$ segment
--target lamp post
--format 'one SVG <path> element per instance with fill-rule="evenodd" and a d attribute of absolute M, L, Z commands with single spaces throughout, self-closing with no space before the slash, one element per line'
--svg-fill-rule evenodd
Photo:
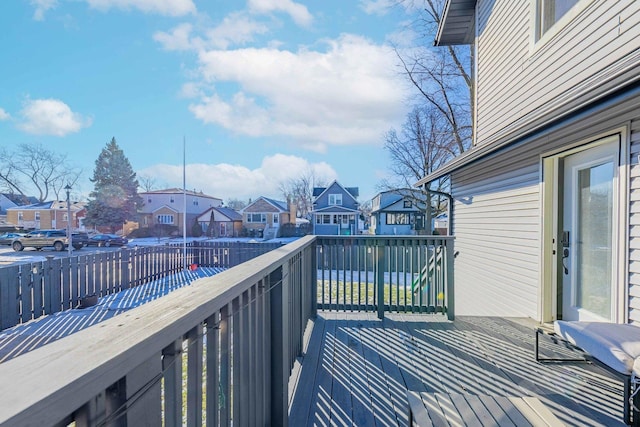
<path fill-rule="evenodd" d="M 67 240 L 68 244 L 67 247 L 68 251 L 68 255 L 71 256 L 72 254 L 72 242 L 71 223 L 71 219 L 70 194 L 71 187 L 68 183 L 64 188 L 66 192 L 67 212 Z"/>

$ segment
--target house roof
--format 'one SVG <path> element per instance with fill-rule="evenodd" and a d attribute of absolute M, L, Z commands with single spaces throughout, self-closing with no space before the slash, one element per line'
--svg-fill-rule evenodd
<path fill-rule="evenodd" d="M 7 193 L 0 194 L 9 200 L 17 206 L 21 206 L 33 204 L 38 203 L 38 199 L 32 196 L 26 196 L 21 194 Z"/>
<path fill-rule="evenodd" d="M 6 210 L 52 210 L 67 209 L 67 201 L 46 201 L 44 202 L 40 202 L 28 205 L 12 207 Z M 84 208 L 84 202 L 71 202 L 71 210 L 80 210 Z"/>
<path fill-rule="evenodd" d="M 168 188 L 170 189 L 155 190 L 140 192 L 139 195 L 144 196 L 148 195 L 161 194 L 172 194 L 181 195 L 185 193 L 190 196 L 194 196 L 213 199 L 218 200 L 223 200 L 219 198 L 202 193 L 202 191 L 198 192 L 189 190 L 185 190 L 178 188 Z"/>
<path fill-rule="evenodd" d="M 400 201 L 406 199 L 413 201 L 417 200 L 424 204 L 425 194 L 420 191 L 413 189 L 405 189 L 398 189 L 390 190 L 378 193 L 380 197 L 380 206 L 376 209 L 372 210 L 372 213 L 381 211 L 392 206 L 396 204 Z M 419 207 L 414 205 L 414 209 L 419 209 Z"/>
<path fill-rule="evenodd" d="M 261 200 L 265 201 L 275 207 L 280 212 L 288 212 L 289 210 L 287 203 L 287 202 L 277 200 L 269 198 L 262 196 L 261 196 L 245 207 L 243 210 L 244 211 L 251 206 L 257 203 L 257 202 Z"/>
<path fill-rule="evenodd" d="M 231 221 L 242 221 L 242 215 L 233 209 L 226 207 L 211 207 L 204 212 L 198 216 L 198 219 L 205 218 L 209 218 L 212 211 L 217 212 L 226 217 Z"/>
<path fill-rule="evenodd" d="M 352 196 L 355 201 L 359 195 L 359 187 L 345 187 L 343 186 L 335 180 L 328 186 L 326 187 L 314 187 L 312 195 L 315 199 L 316 198 L 320 197 L 324 192 L 334 185 L 338 185 L 346 192 Z"/>
<path fill-rule="evenodd" d="M 436 46 L 444 46 L 470 44 L 474 42 L 475 16 L 475 12 L 476 0 L 447 0 L 444 6 L 434 44 Z"/>

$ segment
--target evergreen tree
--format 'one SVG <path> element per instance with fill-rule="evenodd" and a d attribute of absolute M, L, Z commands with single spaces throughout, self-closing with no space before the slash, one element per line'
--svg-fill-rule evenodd
<path fill-rule="evenodd" d="M 90 200 L 87 206 L 85 224 L 93 226 L 108 226 L 114 232 L 122 227 L 125 221 L 135 219 L 137 215 L 137 209 L 142 206 L 143 202 L 137 191 L 139 185 L 134 172 L 128 160 L 113 137 L 100 154 L 96 162 L 93 176 L 91 180 L 94 184 L 94 190 L 89 194 Z"/>

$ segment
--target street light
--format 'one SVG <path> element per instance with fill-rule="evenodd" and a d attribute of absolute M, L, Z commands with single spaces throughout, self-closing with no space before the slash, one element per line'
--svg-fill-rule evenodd
<path fill-rule="evenodd" d="M 68 251 L 68 255 L 71 256 L 72 254 L 72 244 L 71 221 L 71 216 L 70 197 L 70 193 L 71 187 L 68 183 L 64 188 L 66 192 L 67 212 L 67 231 Z"/>

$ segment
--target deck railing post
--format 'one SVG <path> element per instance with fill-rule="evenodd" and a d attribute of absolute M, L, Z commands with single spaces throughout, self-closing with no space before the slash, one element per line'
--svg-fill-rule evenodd
<path fill-rule="evenodd" d="M 445 270 L 446 278 L 445 276 L 446 292 L 446 304 L 447 316 L 449 320 L 453 321 L 455 316 L 455 303 L 454 280 L 454 243 L 453 239 L 444 239 L 443 241 L 446 247 L 445 258 Z"/>
<path fill-rule="evenodd" d="M 379 239 L 376 243 L 376 282 L 377 304 L 377 316 L 380 320 L 384 318 L 384 312 L 385 308 L 384 303 L 384 292 L 385 272 L 386 268 L 385 261 L 385 247 L 383 239 Z"/>
<path fill-rule="evenodd" d="M 287 427 L 288 423 L 288 373 L 286 369 L 288 352 L 286 346 L 289 335 L 289 327 L 288 316 L 285 312 L 288 304 L 287 292 L 285 280 L 287 280 L 282 267 L 272 273 L 269 277 L 271 292 L 270 298 L 271 338 L 271 425 L 278 426 Z"/>
<path fill-rule="evenodd" d="M 308 249 L 310 255 L 311 261 L 309 266 L 310 270 L 311 290 L 311 314 L 312 318 L 317 318 L 318 294 L 318 290 L 317 286 L 318 276 L 317 272 L 318 264 L 317 255 L 318 257 L 317 246 L 317 237 L 310 249 Z"/>

